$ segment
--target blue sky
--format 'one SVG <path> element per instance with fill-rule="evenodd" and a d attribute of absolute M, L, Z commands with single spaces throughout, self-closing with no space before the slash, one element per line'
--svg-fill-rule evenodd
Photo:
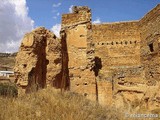
<path fill-rule="evenodd" d="M 137 20 L 143 17 L 145 14 L 159 3 L 160 3 L 160 0 L 27 0 L 27 5 L 29 9 L 29 16 L 34 20 L 35 24 L 35 26 L 44 26 L 49 29 L 54 25 L 60 23 L 61 23 L 61 14 L 67 13 L 69 12 L 69 8 L 73 5 L 88 6 L 91 8 L 92 12 L 92 20 L 94 21 L 98 19 L 102 22 L 111 22 L 120 21 Z"/>
<path fill-rule="evenodd" d="M 138 20 L 143 17 L 146 13 L 152 9 L 158 4 L 160 3 L 160 0 L 0 0 L 0 52 L 14 52 L 18 51 L 19 47 L 24 35 L 28 32 L 30 32 L 37 27 L 42 26 L 43 26 L 52 31 L 59 37 L 59 33 L 61 25 L 60 26 L 61 20 L 61 15 L 65 13 L 69 13 L 70 7 L 75 5 L 80 6 L 87 6 L 91 8 L 92 12 L 92 19 L 93 23 L 109 22 L 124 21 L 134 20 Z"/>

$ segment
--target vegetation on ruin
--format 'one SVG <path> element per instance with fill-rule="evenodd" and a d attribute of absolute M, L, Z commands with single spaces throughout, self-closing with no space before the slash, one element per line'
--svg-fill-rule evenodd
<path fill-rule="evenodd" d="M 16 97 L 18 94 L 18 90 L 16 85 L 12 83 L 0 83 L 0 96 L 7 97 Z"/>

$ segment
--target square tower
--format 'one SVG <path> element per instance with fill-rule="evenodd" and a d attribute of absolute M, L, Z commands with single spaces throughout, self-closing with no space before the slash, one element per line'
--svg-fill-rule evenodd
<path fill-rule="evenodd" d="M 62 27 L 61 32 L 62 42 L 66 44 L 67 48 L 68 62 L 69 76 L 70 80 L 70 90 L 83 95 L 92 100 L 96 100 L 96 84 L 95 77 L 93 69 L 94 65 L 94 46 L 92 42 L 92 37 L 91 32 L 92 28 L 91 21 L 91 11 L 88 7 L 74 6 L 72 9 L 72 13 L 62 15 Z"/>

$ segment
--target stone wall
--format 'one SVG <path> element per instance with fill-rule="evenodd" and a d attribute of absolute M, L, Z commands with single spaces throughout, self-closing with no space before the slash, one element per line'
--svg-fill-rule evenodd
<path fill-rule="evenodd" d="M 78 6 L 74 6 L 72 9 L 72 13 L 70 14 L 63 14 L 62 17 L 62 28 L 76 25 L 78 24 L 90 22 L 91 18 L 91 14 L 90 10 L 87 6 L 83 6 L 79 7 Z"/>
<path fill-rule="evenodd" d="M 32 31 L 31 33 L 27 33 L 24 37 L 22 41 L 21 46 L 18 53 L 16 58 L 16 62 L 14 70 L 15 72 L 16 82 L 20 87 L 25 88 L 25 92 L 29 92 L 38 90 L 39 89 L 44 88 L 48 86 L 53 86 L 57 88 L 60 88 L 62 83 L 61 81 L 62 75 L 62 58 L 61 45 L 61 41 L 51 32 L 43 27 L 41 27 Z"/>
<path fill-rule="evenodd" d="M 140 66 L 140 33 L 138 23 L 138 21 L 133 21 L 131 22 L 124 22 L 110 23 L 98 24 L 92 25 L 92 34 L 95 47 L 95 58 L 98 59 L 94 62 L 96 62 L 96 67 L 101 66 L 98 71 L 98 74 L 96 78 L 98 89 L 98 99 L 101 104 L 105 104 L 106 105 L 110 104 L 115 93 L 114 92 L 115 85 L 114 81 L 118 81 L 113 78 L 115 73 L 119 74 L 120 70 L 127 69 L 132 69 L 131 68 Z M 124 76 L 120 76 L 127 80 L 126 76 L 128 75 L 128 74 Z M 140 78 L 140 76 L 133 76 L 135 77 Z M 123 89 L 124 85 L 121 85 L 122 89 Z M 128 90 L 130 89 L 129 87 Z M 108 89 L 106 90 L 103 89 Z"/>
<path fill-rule="evenodd" d="M 143 107 L 146 107 L 147 109 L 151 109 L 160 107 L 160 103 L 159 100 L 160 96 L 159 92 L 160 82 L 160 60 L 159 62 L 160 57 L 159 53 L 160 49 L 160 5 L 156 5 L 158 6 L 152 10 L 141 19 L 139 24 L 141 32 L 141 61 L 145 69 L 145 75 L 147 87 L 147 90 L 145 96 L 143 97 L 144 105 Z"/>
<path fill-rule="evenodd" d="M 95 24 L 91 25 L 91 13 L 87 7 L 77 7 L 73 8 L 73 13 L 62 15 L 62 30 L 64 30 L 66 34 L 66 41 L 68 50 L 69 62 L 68 60 L 69 73 L 71 84 L 71 90 L 85 95 L 89 95 L 91 93 L 86 93 L 85 90 L 89 91 L 95 89 L 96 98 L 98 102 L 104 105 L 110 105 L 111 103 L 115 104 L 120 107 L 127 105 L 131 108 L 133 106 L 136 108 L 137 106 L 133 105 L 136 102 L 140 103 L 144 97 L 147 91 L 148 86 L 147 81 L 147 75 L 149 75 L 147 72 L 148 69 L 153 69 L 150 65 L 154 63 L 148 63 L 149 65 L 145 64 L 145 62 L 143 53 L 147 52 L 144 45 L 144 37 L 149 37 L 145 35 L 149 35 L 151 31 L 157 36 L 156 39 L 158 39 L 159 25 L 159 5 L 148 13 L 139 21 L 119 22 L 113 23 L 109 23 Z M 87 58 L 88 54 L 91 58 L 90 59 L 94 61 L 91 68 L 94 72 L 95 78 L 91 78 L 95 80 L 95 86 L 87 86 L 93 73 L 91 71 L 86 75 L 81 71 L 86 71 L 86 65 L 91 63 Z M 86 52 L 90 45 L 92 46 L 90 52 Z M 158 45 L 154 45 L 154 50 L 158 49 Z M 147 26 L 147 22 L 149 22 L 148 29 Z M 86 37 L 91 33 L 90 37 Z M 144 48 L 144 52 L 142 52 Z M 80 84 L 86 85 L 84 86 Z"/>
<path fill-rule="evenodd" d="M 39 28 L 28 34 L 24 38 L 21 45 L 20 50 L 17 55 L 16 65 L 15 70 L 17 83 L 21 86 L 25 86 L 27 91 L 34 89 L 44 88 L 46 86 L 53 86 L 56 88 L 60 88 L 81 94 L 92 100 L 96 100 L 103 105 L 114 105 L 119 108 L 125 108 L 125 110 L 130 111 L 134 109 L 137 110 L 140 108 L 147 108 L 149 111 L 160 107 L 160 96 L 159 92 L 160 86 L 160 65 L 159 61 L 160 33 L 160 5 L 159 5 L 145 15 L 140 21 L 119 22 L 113 23 L 91 24 L 91 10 L 87 7 L 78 6 L 73 7 L 73 12 L 71 13 L 62 15 L 62 26 L 60 34 L 62 39 L 59 39 L 51 32 L 43 28 Z"/>
<path fill-rule="evenodd" d="M 95 77 L 93 69 L 94 63 L 94 49 L 92 45 L 91 32 L 91 13 L 89 8 L 87 7 L 74 7 L 73 9 L 73 13 L 70 14 L 66 14 L 62 15 L 62 27 L 61 34 L 66 34 L 65 39 L 67 45 L 68 57 L 68 64 L 70 83 L 70 90 L 74 92 L 80 93 L 89 98 L 93 100 L 96 100 L 96 88 Z"/>
<path fill-rule="evenodd" d="M 101 69 L 109 69 L 114 67 L 115 66 L 130 66 L 139 65 L 140 63 L 140 33 L 138 27 L 138 21 L 134 21 L 136 22 L 123 22 L 117 23 L 103 24 L 93 25 L 93 38 L 95 46 L 95 56 L 101 58 L 103 68 Z"/>

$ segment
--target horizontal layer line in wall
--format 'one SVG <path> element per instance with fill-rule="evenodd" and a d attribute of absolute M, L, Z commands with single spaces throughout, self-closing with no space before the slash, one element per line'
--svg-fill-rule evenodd
<path fill-rule="evenodd" d="M 97 45 L 119 45 L 117 44 L 121 45 L 134 44 L 140 43 L 136 41 L 115 41 L 117 42 L 113 41 L 115 42 L 111 41 L 113 42 L 99 42 L 94 44 Z"/>

